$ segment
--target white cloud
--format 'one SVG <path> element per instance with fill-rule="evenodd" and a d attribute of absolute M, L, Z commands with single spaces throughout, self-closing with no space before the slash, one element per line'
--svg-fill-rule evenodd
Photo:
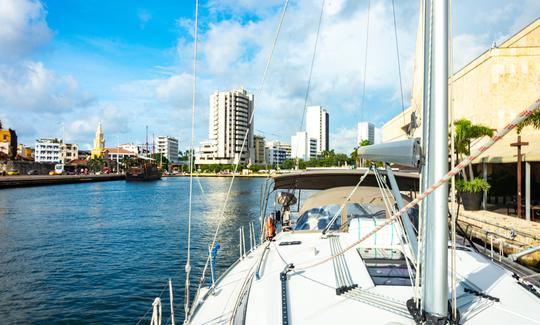
<path fill-rule="evenodd" d="M 45 44 L 51 39 L 53 34 L 47 24 L 45 19 L 46 13 L 40 1 L 34 0 L 2 0 L 0 3 L 0 60 L 8 61 L 17 60 L 22 57 L 26 57 L 33 53 L 34 50 Z"/>
<path fill-rule="evenodd" d="M 57 76 L 53 71 L 46 69 L 41 62 L 35 62 L 29 61 L 20 64 L 16 64 L 9 66 L 4 65 L 0 67 L 0 107 L 9 107 L 16 108 L 21 115 L 23 111 L 32 111 L 36 113 L 55 113 L 67 111 L 79 106 L 87 105 L 92 99 L 89 95 L 85 94 L 81 91 L 77 82 L 71 75 L 61 76 Z"/>
<path fill-rule="evenodd" d="M 357 145 L 357 128 L 340 128 L 335 132 L 330 134 L 330 148 L 335 150 L 337 152 L 350 154 Z"/>

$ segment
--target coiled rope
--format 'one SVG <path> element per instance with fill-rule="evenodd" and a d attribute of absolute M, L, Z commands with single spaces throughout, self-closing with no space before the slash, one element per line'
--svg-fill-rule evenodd
<path fill-rule="evenodd" d="M 360 239 L 351 244 L 340 252 L 315 263 L 303 266 L 301 265 L 295 268 L 296 271 L 303 270 L 317 266 L 327 262 L 353 248 L 357 245 L 373 235 L 380 230 L 393 222 L 410 208 L 414 207 L 442 185 L 446 183 L 454 176 L 462 170 L 512 130 L 520 123 L 536 111 L 540 109 L 540 97 L 526 109 L 521 112 L 508 124 L 497 131 L 497 133 L 471 155 L 463 160 L 445 175 L 432 185 L 415 199 L 408 203 L 384 222 L 379 225 Z"/>

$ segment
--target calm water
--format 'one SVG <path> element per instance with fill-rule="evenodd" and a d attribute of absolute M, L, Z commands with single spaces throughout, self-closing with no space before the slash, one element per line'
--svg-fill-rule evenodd
<path fill-rule="evenodd" d="M 39 324 L 111 323 L 128 324 L 137 323 L 151 306 L 153 299 L 162 292 L 169 277 L 174 281 L 176 323 L 183 321 L 183 271 L 186 257 L 188 178 L 166 178 L 161 181 L 148 183 L 126 183 L 125 181 L 0 190 L 0 322 L 4 324 L 34 323 Z M 192 230 L 192 257 L 194 273 L 199 274 L 206 257 L 208 246 L 218 221 L 218 213 L 230 182 L 230 178 L 201 178 L 202 189 L 194 182 L 194 208 Z M 236 179 L 222 232 L 218 240 L 221 246 L 217 262 L 218 273 L 238 257 L 238 226 L 247 224 L 249 220 L 258 220 L 260 187 L 265 179 Z M 163 324 L 168 323 L 169 313 L 168 290 L 162 296 L 164 315 Z M 141 323 L 149 323 L 150 312 Z"/>

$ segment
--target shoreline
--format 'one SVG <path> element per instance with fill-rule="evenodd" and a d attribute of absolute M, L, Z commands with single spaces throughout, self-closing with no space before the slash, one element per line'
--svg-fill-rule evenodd
<path fill-rule="evenodd" d="M 21 176 L 4 176 L 0 177 L 0 189 L 41 186 L 65 184 L 84 183 L 93 182 L 116 181 L 125 180 L 125 174 L 105 174 L 103 175 L 43 175 Z"/>

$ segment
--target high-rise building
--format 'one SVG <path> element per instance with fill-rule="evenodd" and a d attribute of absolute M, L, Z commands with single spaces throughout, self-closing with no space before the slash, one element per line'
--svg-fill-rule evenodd
<path fill-rule="evenodd" d="M 291 158 L 295 158 L 302 159 L 306 161 L 317 157 L 317 147 L 318 141 L 314 138 L 310 138 L 307 132 L 303 131 L 304 132 L 298 132 L 293 136 L 291 138 Z"/>
<path fill-rule="evenodd" d="M 105 143 L 104 134 L 102 128 L 101 122 L 99 122 L 96 132 L 94 141 L 93 145 L 94 144 L 93 148 L 91 152 L 91 159 L 96 158 L 103 158 L 103 151 L 105 147 Z"/>
<path fill-rule="evenodd" d="M 277 141 L 271 141 L 266 143 L 266 163 L 272 166 L 282 165 L 286 160 L 291 158 L 291 145 Z"/>
<path fill-rule="evenodd" d="M 257 165 L 263 165 L 267 163 L 266 161 L 265 148 L 265 138 L 262 136 L 258 135 L 254 135 L 254 163 Z"/>
<path fill-rule="evenodd" d="M 211 95 L 210 100 L 209 129 L 209 137 L 210 145 L 204 140 L 204 151 L 197 154 L 196 160 L 196 164 L 215 164 L 217 163 L 230 164 L 238 162 L 242 164 L 246 164 L 254 161 L 253 146 L 253 122 L 250 126 L 249 122 L 253 113 L 254 101 L 254 96 L 242 88 L 231 91 L 223 92 L 218 91 Z M 245 137 L 246 141 L 242 151 L 242 144 Z"/>
<path fill-rule="evenodd" d="M 359 122 L 357 132 L 358 132 L 357 137 L 357 145 L 359 145 L 362 141 L 367 140 L 368 140 L 370 144 L 375 144 L 375 127 L 373 123 L 367 122 Z"/>
<path fill-rule="evenodd" d="M 162 154 L 169 162 L 175 164 L 179 162 L 178 139 L 168 136 L 158 136 L 155 141 L 156 143 L 156 153 Z"/>
<path fill-rule="evenodd" d="M 317 150 L 316 154 L 321 155 L 323 151 L 329 151 L 329 115 L 326 109 L 321 106 L 311 106 L 307 108 L 306 121 L 306 131 L 309 137 L 317 140 Z"/>

